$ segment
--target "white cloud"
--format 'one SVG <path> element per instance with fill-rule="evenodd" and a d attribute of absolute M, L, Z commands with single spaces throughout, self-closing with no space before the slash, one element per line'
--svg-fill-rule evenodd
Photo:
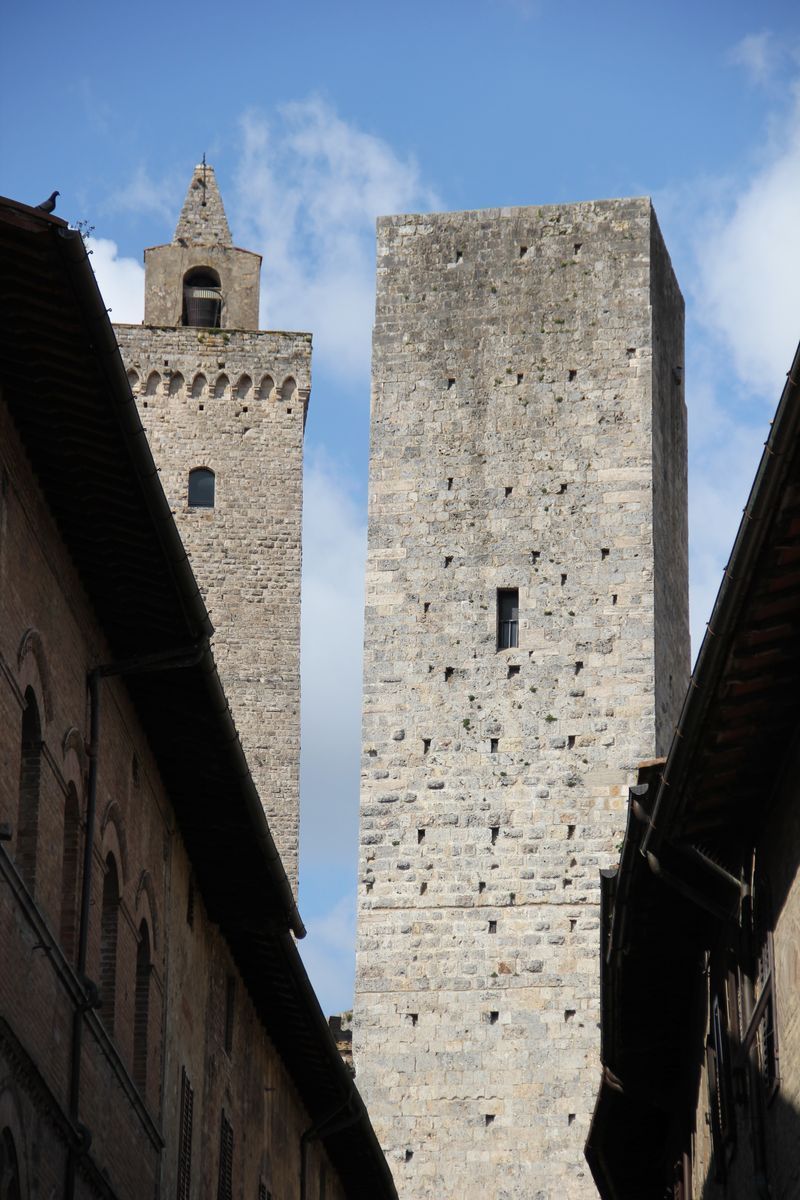
<path fill-rule="evenodd" d="M 743 67 L 750 81 L 759 85 L 768 82 L 777 65 L 778 54 L 773 35 L 767 30 L 760 33 L 746 35 L 730 50 L 728 58 L 732 64 Z"/>
<path fill-rule="evenodd" d="M 796 219 L 800 187 L 800 94 L 796 94 L 790 115 L 772 135 L 764 158 L 726 211 L 712 211 L 702 223 L 697 249 L 699 272 L 697 289 L 698 315 L 703 322 L 721 337 L 739 377 L 755 394 L 774 404 L 800 334 L 800 274 L 796 268 L 800 257 L 800 222 Z"/>
<path fill-rule="evenodd" d="M 181 200 L 181 184 L 174 169 L 171 173 L 157 180 L 151 176 L 146 166 L 139 164 L 130 178 L 119 188 L 109 194 L 101 211 L 113 213 L 130 213 L 136 216 L 154 216 L 173 229 Z M 185 178 L 182 187 L 186 186 Z"/>
<path fill-rule="evenodd" d="M 415 161 L 398 157 L 388 143 L 345 122 L 320 98 L 284 105 L 274 126 L 262 113 L 250 112 L 242 118 L 242 155 L 237 174 L 237 227 L 245 227 L 249 241 L 264 248 L 263 322 L 270 327 L 313 330 L 317 361 L 341 377 L 368 375 L 374 300 L 374 221 L 380 214 L 429 209 L 437 204 L 436 196 L 422 184 Z"/>
<path fill-rule="evenodd" d="M 692 647 L 694 655 L 698 652 L 739 524 L 768 430 L 766 413 L 760 406 L 755 414 L 742 414 L 723 408 L 722 367 L 716 379 L 708 373 L 715 365 L 712 361 L 692 364 L 692 387 L 688 398 L 690 455 L 690 551 Z"/>
<path fill-rule="evenodd" d="M 356 910 L 354 893 L 348 893 L 321 916 L 310 918 L 307 923 L 307 937 L 298 943 L 303 960 L 323 1011 L 328 1016 L 352 1009 L 355 965 L 355 928 Z"/>
<path fill-rule="evenodd" d="M 144 269 L 136 260 L 119 256 L 117 243 L 109 239 L 90 237 L 86 243 L 99 287 L 112 321 L 116 323 L 139 323 L 143 320 L 144 304 Z"/>
<path fill-rule="evenodd" d="M 307 464 L 304 485 L 301 669 L 302 687 L 302 806 L 301 851 L 304 873 L 320 864 L 353 861 L 357 842 L 360 747 L 360 711 L 366 533 L 365 518 L 349 487 L 330 463 L 317 456 Z"/>
<path fill-rule="evenodd" d="M 800 91 L 789 88 L 789 109 L 769 115 L 765 123 L 763 143 L 754 162 L 724 177 L 704 177 L 685 181 L 657 198 L 657 207 L 687 301 L 687 404 L 689 412 L 690 480 L 690 560 L 693 651 L 698 651 L 768 431 L 768 420 L 777 404 L 800 332 L 800 283 L 793 265 L 800 259 L 800 232 L 796 219 L 797 197 L 800 192 Z"/>

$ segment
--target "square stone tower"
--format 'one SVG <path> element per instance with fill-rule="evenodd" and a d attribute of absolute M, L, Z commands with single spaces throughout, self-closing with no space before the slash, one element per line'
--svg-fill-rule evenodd
<path fill-rule="evenodd" d="M 358 1082 L 404 1199 L 580 1200 L 595 1195 L 582 1152 L 599 1074 L 599 869 L 615 861 L 624 826 L 626 795 L 640 762 L 666 752 L 689 675 L 686 425 L 683 391 L 683 303 L 650 203 L 636 199 L 562 206 L 384 218 L 379 222 L 367 567 L 358 942 L 354 1042 Z"/>
<path fill-rule="evenodd" d="M 117 325 L 116 333 L 139 410 L 174 515 L 215 626 L 214 653 L 248 761 L 289 878 L 296 889 L 299 810 L 300 691 L 299 668 L 303 433 L 310 390 L 311 335 L 258 330 L 260 255 L 234 247 L 213 169 L 205 163 L 196 166 L 172 242 L 145 250 L 145 317 L 143 326 Z"/>

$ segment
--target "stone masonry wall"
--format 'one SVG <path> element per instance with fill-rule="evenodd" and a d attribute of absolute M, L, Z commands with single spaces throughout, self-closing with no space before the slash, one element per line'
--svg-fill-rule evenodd
<path fill-rule="evenodd" d="M 300 709 L 299 657 L 303 431 L 310 386 L 311 338 L 307 334 L 129 326 L 114 327 L 161 479 L 215 627 L 214 650 L 226 694 L 285 869 L 296 890 L 298 849 Z M 215 472 L 216 495 L 214 508 L 189 508 L 187 498 L 188 473 L 198 466 Z"/>
<path fill-rule="evenodd" d="M 360 879 L 354 1046 L 359 1085 L 404 1197 L 577 1200 L 594 1194 L 582 1152 L 598 1078 L 598 873 L 617 858 L 628 784 L 669 735 L 687 679 L 685 415 L 682 393 L 682 303 L 649 201 L 641 200 L 391 218 L 379 221 L 365 639 Z M 497 588 L 519 588 L 519 647 L 497 650 Z M 656 693 L 656 661 L 672 669 L 673 683 Z"/>

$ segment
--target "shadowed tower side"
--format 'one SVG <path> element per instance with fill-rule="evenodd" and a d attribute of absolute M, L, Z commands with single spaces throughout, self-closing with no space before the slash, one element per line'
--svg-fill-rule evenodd
<path fill-rule="evenodd" d="M 595 1193 L 582 1155 L 599 1072 L 599 868 L 614 862 L 623 831 L 627 790 L 641 761 L 666 752 L 689 670 L 685 409 L 682 391 L 683 305 L 649 200 L 625 200 L 564 206 L 387 218 L 379 221 L 366 602 L 359 898 L 354 1046 L 359 1085 L 403 1196 L 507 1200 L 587 1200 Z"/>
<path fill-rule="evenodd" d="M 296 889 L 298 848 L 300 709 L 299 653 L 303 434 L 310 387 L 311 335 L 266 331 L 258 330 L 260 255 L 234 247 L 212 166 L 196 166 L 172 242 L 145 250 L 145 324 L 115 328 L 138 407 L 166 492 L 215 627 L 214 648 L 223 684 L 267 817 L 288 874 Z"/>

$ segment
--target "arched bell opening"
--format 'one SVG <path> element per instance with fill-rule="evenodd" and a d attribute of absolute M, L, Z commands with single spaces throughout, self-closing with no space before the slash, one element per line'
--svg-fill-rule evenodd
<path fill-rule="evenodd" d="M 221 324 L 221 315 L 223 302 L 219 274 L 208 266 L 191 269 L 184 277 L 183 286 L 183 307 L 182 324 L 186 326 L 209 328 L 219 328 Z"/>

